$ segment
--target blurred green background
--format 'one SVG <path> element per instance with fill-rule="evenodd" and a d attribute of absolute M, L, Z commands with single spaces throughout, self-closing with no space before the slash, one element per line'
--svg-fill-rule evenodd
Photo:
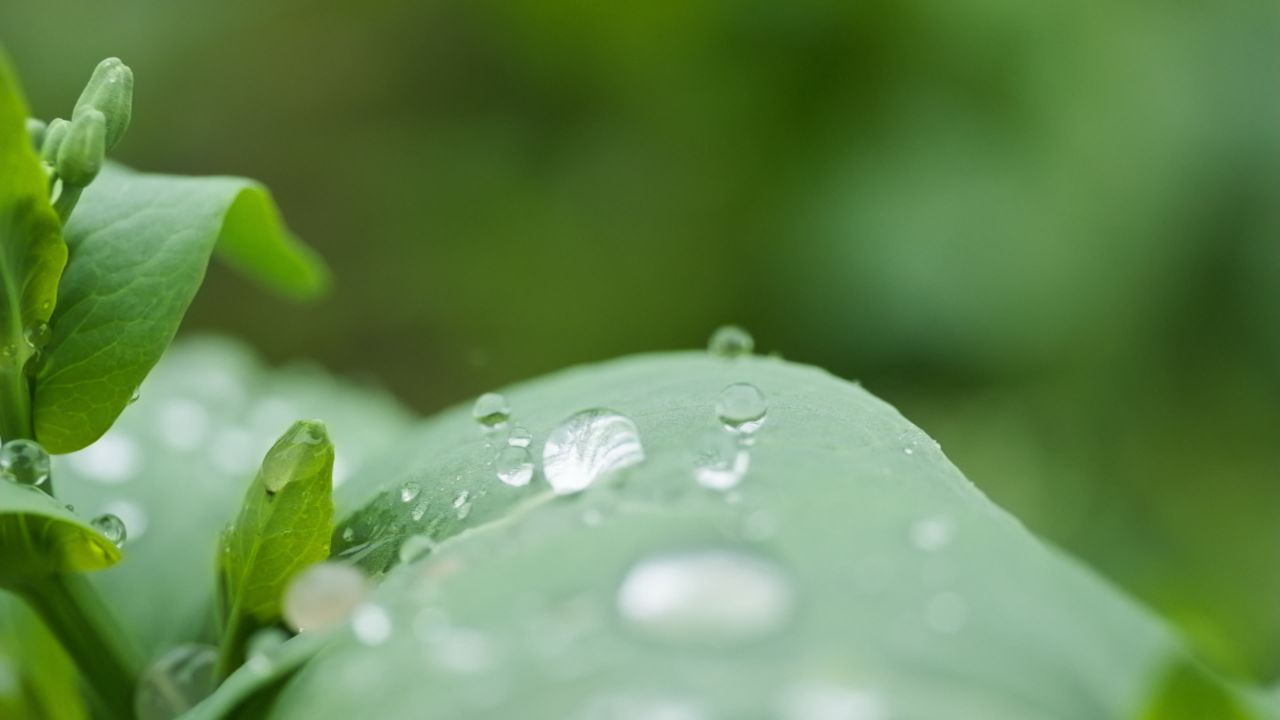
<path fill-rule="evenodd" d="M 66 114 L 97 59 L 118 54 L 137 72 L 134 125 L 116 156 L 155 172 L 249 174 L 270 184 L 294 228 L 329 259 L 338 281 L 331 298 L 306 308 L 277 301 L 215 267 L 185 327 L 242 335 L 275 362 L 309 357 L 346 374 L 375 378 L 424 414 L 510 381 L 624 353 L 700 346 L 715 325 L 735 321 L 754 331 L 759 347 L 860 380 L 941 441 L 951 458 L 999 504 L 1178 622 L 1213 665 L 1233 675 L 1274 680 L 1280 673 L 1280 23 L 1276 0 L 819 0 L 642 2 L 442 0 L 172 2 L 43 0 L 0 5 L 0 39 L 14 57 L 37 115 Z"/>

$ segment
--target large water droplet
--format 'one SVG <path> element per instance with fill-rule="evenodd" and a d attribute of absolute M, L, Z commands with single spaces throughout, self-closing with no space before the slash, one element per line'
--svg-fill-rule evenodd
<path fill-rule="evenodd" d="M 778 709 L 782 720 L 889 720 L 888 703 L 879 695 L 870 691 L 826 683 L 812 683 L 793 687 L 784 692 Z"/>
<path fill-rule="evenodd" d="M 26 439 L 15 439 L 0 445 L 0 476 L 7 480 L 25 485 L 38 486 L 45 484 L 50 477 L 50 458 L 44 448 L 34 441 Z"/>
<path fill-rule="evenodd" d="M 477 422 L 487 431 L 500 429 L 505 426 L 510 416 L 510 407 L 505 397 L 497 393 L 485 393 L 476 400 L 472 410 L 472 417 Z"/>
<path fill-rule="evenodd" d="M 357 607 L 352 616 L 352 629 L 357 639 L 362 643 L 369 646 L 376 646 L 382 644 L 390 637 L 392 629 L 391 619 L 386 610 L 379 605 L 371 603 L 366 603 Z"/>
<path fill-rule="evenodd" d="M 139 680 L 135 696 L 135 713 L 138 720 L 172 720 L 197 704 L 211 694 L 216 685 L 215 669 L 217 661 L 217 649 L 211 646 L 188 644 L 176 647 L 164 654 L 145 671 Z"/>
<path fill-rule="evenodd" d="M 408 481 L 401 486 L 400 493 L 400 498 L 402 502 L 408 503 L 413 501 L 421 494 L 421 487 L 419 483 L 412 481 Z"/>
<path fill-rule="evenodd" d="M 758 557 L 731 550 L 704 550 L 681 554 L 657 556 L 640 562 L 629 571 L 618 591 L 617 606 L 623 619 L 646 634 L 668 642 L 719 645 L 735 645 L 763 638 L 779 631 L 791 617 L 795 600 L 791 582 L 775 564 Z"/>
<path fill-rule="evenodd" d="M 364 600 L 369 592 L 367 579 L 358 569 L 342 563 L 324 562 L 309 566 L 290 581 L 283 597 L 283 616 L 286 624 L 298 632 L 317 631 L 332 628 L 345 621 Z"/>
<path fill-rule="evenodd" d="M 768 409 L 768 405 L 764 395 L 757 387 L 749 383 L 735 383 L 726 387 L 720 394 L 716 404 L 716 412 L 719 419 L 728 430 L 747 435 L 754 433 L 765 421 Z"/>
<path fill-rule="evenodd" d="M 527 485 L 533 477 L 534 467 L 531 454 L 526 446 L 508 445 L 499 451 L 495 461 L 498 478 L 504 483 L 511 486 L 518 487 Z"/>
<path fill-rule="evenodd" d="M 127 529 L 124 523 L 117 515 L 106 513 L 94 518 L 91 522 L 91 526 L 119 548 L 123 545 L 127 537 Z"/>
<path fill-rule="evenodd" d="M 694 476 L 699 484 L 709 489 L 722 491 L 731 489 L 737 486 L 749 468 L 750 456 L 746 448 L 741 447 L 733 436 L 723 432 L 717 432 L 702 439 L 695 460 Z"/>
<path fill-rule="evenodd" d="M 611 410 L 593 409 L 580 412 L 570 417 L 550 433 L 544 446 L 543 459 L 543 472 L 554 493 L 563 495 L 582 491 L 601 478 L 642 461 L 645 457 L 637 426 L 628 418 Z"/>
<path fill-rule="evenodd" d="M 748 332 L 740 327 L 732 325 L 726 325 L 715 330 L 708 342 L 708 352 L 718 357 L 727 358 L 734 358 L 751 354 L 754 348 L 754 340 Z"/>

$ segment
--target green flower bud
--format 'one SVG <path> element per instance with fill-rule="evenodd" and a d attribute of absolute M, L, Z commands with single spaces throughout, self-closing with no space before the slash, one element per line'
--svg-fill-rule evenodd
<path fill-rule="evenodd" d="M 70 128 L 70 122 L 61 118 L 56 118 L 50 121 L 45 130 L 40 148 L 42 161 L 52 167 L 56 162 L 58 151 Z"/>
<path fill-rule="evenodd" d="M 36 118 L 26 118 L 26 128 L 34 148 L 38 151 L 41 147 L 47 126 L 43 121 Z"/>
<path fill-rule="evenodd" d="M 116 58 L 107 58 L 98 65 L 76 104 L 73 114 L 73 119 L 90 110 L 95 110 L 103 114 L 106 124 L 105 147 L 108 151 L 118 143 L 130 123 L 132 106 L 133 76 L 131 69 Z"/>
<path fill-rule="evenodd" d="M 104 114 L 96 110 L 88 109 L 77 113 L 57 153 L 56 172 L 66 187 L 85 188 L 96 176 L 101 168 L 105 153 L 106 120 Z"/>

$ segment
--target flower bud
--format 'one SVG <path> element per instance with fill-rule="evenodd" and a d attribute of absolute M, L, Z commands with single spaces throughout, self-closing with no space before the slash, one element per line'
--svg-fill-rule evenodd
<path fill-rule="evenodd" d="M 105 119 L 105 149 L 109 150 L 117 144 L 129 125 L 131 116 L 133 85 L 132 70 L 117 58 L 107 58 L 98 65 L 76 104 L 73 114 L 73 119 L 90 110 L 101 112 Z"/>
<path fill-rule="evenodd" d="M 43 121 L 36 118 L 26 118 L 26 128 L 30 139 L 34 148 L 39 151 L 43 141 L 47 126 Z"/>
<path fill-rule="evenodd" d="M 88 109 L 77 113 L 68 130 L 57 152 L 56 172 L 66 186 L 77 188 L 84 188 L 94 179 L 101 168 L 105 153 L 105 145 L 106 123 L 104 114 L 96 110 Z"/>
<path fill-rule="evenodd" d="M 56 118 L 49 122 L 43 134 L 40 151 L 42 161 L 51 166 L 55 164 L 59 149 L 70 127 L 70 122 L 61 118 Z"/>

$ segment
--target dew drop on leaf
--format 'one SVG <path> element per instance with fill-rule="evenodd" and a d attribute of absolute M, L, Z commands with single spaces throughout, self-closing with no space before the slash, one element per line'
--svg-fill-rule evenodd
<path fill-rule="evenodd" d="M 737 486 L 748 470 L 750 461 L 749 452 L 739 444 L 734 436 L 723 432 L 717 432 L 704 437 L 700 444 L 695 457 L 694 477 L 699 484 L 706 488 L 719 491 L 729 490 Z"/>
<path fill-rule="evenodd" d="M 421 487 L 418 482 L 408 481 L 403 484 L 400 489 L 400 498 L 402 502 L 408 503 L 413 501 L 421 494 Z"/>
<path fill-rule="evenodd" d="M 371 603 L 365 603 L 355 608 L 352 618 L 352 629 L 357 639 L 362 643 L 369 646 L 381 645 L 390 637 L 392 629 L 392 622 L 386 610 L 379 605 Z"/>
<path fill-rule="evenodd" d="M 354 541 L 356 535 L 354 527 L 348 526 L 342 531 L 341 536 L 342 540 L 349 543 Z"/>
<path fill-rule="evenodd" d="M 792 584 L 780 568 L 770 561 L 735 550 L 703 550 L 686 553 L 656 556 L 641 561 L 628 572 L 617 593 L 618 613 L 628 625 L 648 636 L 672 643 L 724 646 L 744 644 L 779 632 L 791 617 L 795 600 Z"/>
<path fill-rule="evenodd" d="M 543 452 L 543 472 L 554 493 L 561 495 L 579 492 L 590 486 L 601 478 L 643 461 L 645 456 L 638 429 L 629 418 L 613 411 L 602 409 L 593 409 L 580 412 L 567 419 L 548 435 Z"/>
<path fill-rule="evenodd" d="M 125 523 L 116 515 L 109 513 L 105 513 L 96 517 L 90 522 L 91 526 L 118 547 L 122 546 L 127 538 L 127 529 Z"/>
<path fill-rule="evenodd" d="M 525 448 L 529 447 L 532 441 L 532 435 L 529 430 L 521 425 L 518 424 L 513 426 L 508 435 L 507 442 L 509 446 Z"/>
<path fill-rule="evenodd" d="M 0 445 L 0 476 L 9 481 L 32 486 L 41 486 L 50 479 L 50 457 L 43 447 L 33 440 L 23 439 L 15 439 Z"/>
<path fill-rule="evenodd" d="M 527 447 L 516 445 L 508 445 L 499 451 L 495 462 L 498 479 L 509 486 L 520 487 L 527 485 L 533 477 L 534 467 L 531 455 Z"/>
<path fill-rule="evenodd" d="M 708 341 L 708 352 L 715 356 L 730 359 L 751 354 L 754 349 L 754 339 L 748 332 L 740 327 L 732 325 L 726 325 L 715 330 Z"/>
<path fill-rule="evenodd" d="M 46 323 L 40 322 L 26 328 L 24 334 L 27 344 L 34 350 L 38 352 L 46 346 L 52 335 L 50 326 Z"/>
<path fill-rule="evenodd" d="M 497 393 L 485 393 L 476 400 L 472 410 L 472 418 L 487 431 L 499 430 L 505 426 L 510 416 L 510 407 L 505 397 Z"/>
<path fill-rule="evenodd" d="M 425 515 L 429 505 L 428 501 L 422 500 L 414 506 L 411 511 L 410 516 L 414 522 L 421 521 Z"/>
<path fill-rule="evenodd" d="M 457 495 L 451 505 L 455 510 L 459 519 L 464 519 L 469 515 L 471 506 L 471 492 L 464 490 Z"/>
<path fill-rule="evenodd" d="M 299 632 L 317 631 L 332 628 L 344 622 L 365 599 L 369 591 L 368 580 L 358 569 L 343 563 L 323 562 L 311 566 L 302 571 L 289 582 L 283 597 L 283 617 L 288 626 Z"/>
<path fill-rule="evenodd" d="M 137 720 L 172 720 L 191 708 L 213 692 L 215 686 L 216 648 L 206 645 L 186 644 L 177 646 L 163 655 L 144 672 L 139 681 L 135 696 L 135 711 Z"/>
<path fill-rule="evenodd" d="M 756 386 L 749 383 L 735 383 L 726 387 L 720 394 L 716 404 L 717 416 L 727 429 L 745 435 L 754 434 L 766 420 L 768 405 L 764 395 Z"/>

